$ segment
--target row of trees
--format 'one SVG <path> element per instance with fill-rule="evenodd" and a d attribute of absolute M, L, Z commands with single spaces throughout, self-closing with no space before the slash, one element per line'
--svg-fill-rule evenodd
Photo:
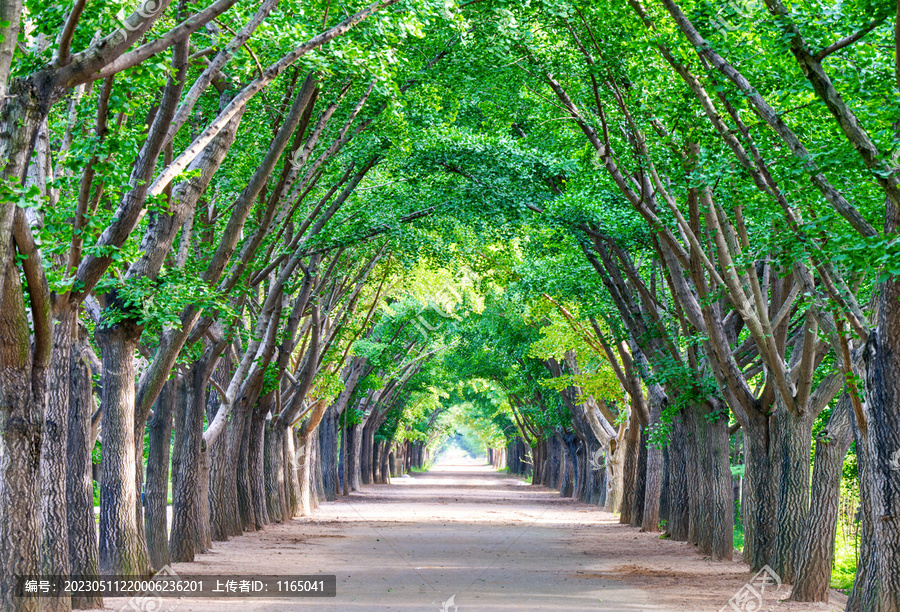
<path fill-rule="evenodd" d="M 856 580 L 848 609 L 895 610 L 899 604 L 896 520 L 898 474 L 890 457 L 900 448 L 892 381 L 896 302 L 896 158 L 895 5 L 871 3 L 835 4 L 822 21 L 819 5 L 771 1 L 722 14 L 705 3 L 664 2 L 658 4 L 551 2 L 521 8 L 508 4 L 484 10 L 498 19 L 483 23 L 462 67 L 451 57 L 438 71 L 458 82 L 460 73 L 479 75 L 465 97 L 478 102 L 458 110 L 452 128 L 432 131 L 417 150 L 434 189 L 446 195 L 458 189 L 517 216 L 546 251 L 525 274 L 533 297 L 541 292 L 590 350 L 611 369 L 629 407 L 624 428 L 622 411 L 608 411 L 578 384 L 558 385 L 561 397 L 539 395 L 539 388 L 510 387 L 519 432 L 535 445 L 535 477 L 591 499 L 593 443 L 605 446 L 624 472 L 622 520 L 656 531 L 664 510 L 670 536 L 696 542 L 716 559 L 732 556 L 733 493 L 730 459 L 738 431 L 745 473 L 742 503 L 744 558 L 754 570 L 768 565 L 793 586 L 793 599 L 818 602 L 828 597 L 842 466 L 851 444 L 858 469 L 862 534 Z M 542 364 L 557 379 L 583 383 L 582 361 L 557 351 Z M 531 364 L 514 352 L 497 379 L 538 380 Z M 484 342 L 495 367 L 497 325 Z M 574 274 L 552 282 L 563 265 Z"/>
<path fill-rule="evenodd" d="M 2 379 L 0 383 L 0 551 L 0 608 L 22 610 L 101 606 L 100 600 L 15 598 L 16 578 L 25 575 L 147 574 L 169 562 L 189 560 L 216 541 L 310 510 L 315 431 L 328 405 L 348 402 L 339 385 L 341 371 L 358 363 L 349 353 L 382 296 L 371 279 L 387 254 L 380 235 L 424 212 L 361 206 L 355 193 L 361 182 L 383 162 L 391 143 L 371 129 L 427 62 L 399 66 L 372 49 L 415 40 L 436 7 L 385 0 L 340 15 L 328 2 L 281 6 L 275 0 L 248 7 L 226 0 L 204 5 L 147 1 L 123 18 L 120 6 L 50 6 L 43 2 L 5 2 L 0 17 L 0 126 L 2 258 Z M 94 444 L 101 445 L 98 536 L 91 473 Z M 168 529 L 165 506 L 172 487 L 172 525 Z"/>

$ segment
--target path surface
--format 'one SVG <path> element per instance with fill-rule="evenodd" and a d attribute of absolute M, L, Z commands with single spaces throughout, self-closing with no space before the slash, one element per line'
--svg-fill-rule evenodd
<path fill-rule="evenodd" d="M 541 610 L 662 611 L 719 611 L 751 577 L 744 564 L 708 562 L 690 545 L 665 540 L 616 523 L 616 517 L 596 508 L 558 497 L 555 491 L 522 483 L 519 479 L 492 471 L 486 465 L 439 465 L 430 472 L 394 479 L 392 485 L 372 486 L 339 502 L 323 504 L 314 517 L 292 521 L 221 543 L 192 563 L 177 564 L 174 568 L 179 575 L 337 574 L 337 597 L 328 599 L 232 600 L 165 599 L 162 609 L 176 612 L 325 610 L 440 611 L 456 612 Z M 839 610 L 839 606 L 782 603 L 789 586 L 765 598 L 764 611 Z M 126 609 L 124 600 L 108 600 L 107 605 L 117 610 Z"/>

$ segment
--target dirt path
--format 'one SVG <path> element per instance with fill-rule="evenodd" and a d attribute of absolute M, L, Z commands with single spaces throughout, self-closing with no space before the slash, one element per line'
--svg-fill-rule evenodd
<path fill-rule="evenodd" d="M 187 611 L 340 610 L 455 611 L 449 600 L 462 612 L 486 610 L 719 611 L 732 609 L 727 602 L 752 577 L 742 563 L 714 563 L 703 558 L 694 547 L 616 524 L 616 517 L 596 508 L 558 497 L 555 491 L 529 485 L 480 465 L 438 465 L 432 472 L 394 479 L 392 486 L 369 486 L 341 501 L 324 504 L 311 519 L 299 519 L 222 543 L 193 563 L 177 564 L 174 568 L 179 575 L 337 574 L 337 597 L 328 599 L 256 600 L 229 600 L 165 599 L 162 610 Z M 842 610 L 842 597 L 836 594 L 831 606 L 781 602 L 790 589 L 786 586 L 766 597 L 762 611 Z M 107 600 L 112 609 L 126 609 L 124 600 Z"/>

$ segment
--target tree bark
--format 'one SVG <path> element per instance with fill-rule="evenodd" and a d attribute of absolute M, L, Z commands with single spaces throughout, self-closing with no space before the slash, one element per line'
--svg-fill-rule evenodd
<path fill-rule="evenodd" d="M 648 453 L 647 445 L 648 439 L 648 434 L 645 428 L 641 427 L 638 451 L 638 458 L 635 473 L 635 480 L 634 493 L 632 503 L 632 508 L 631 525 L 635 527 L 639 527 L 643 524 L 644 506 L 646 496 Z"/>
<path fill-rule="evenodd" d="M 173 485 L 172 525 L 169 543 L 169 554 L 173 562 L 193 561 L 194 557 L 202 548 L 200 521 L 201 521 L 201 461 L 203 425 L 206 408 L 206 398 L 207 384 L 214 351 L 208 348 L 203 357 L 188 368 L 186 379 L 187 391 L 187 401 L 182 429 L 181 450 L 179 461 L 177 480 Z M 207 498 L 203 498 L 202 503 L 207 504 Z"/>
<path fill-rule="evenodd" d="M 249 436 L 249 470 L 251 485 L 251 491 L 257 530 L 269 523 L 267 508 L 264 466 L 264 443 L 266 416 L 274 402 L 274 393 L 267 393 L 259 399 L 252 415 Z"/>
<path fill-rule="evenodd" d="M 309 516 L 312 512 L 312 506 L 311 497 L 314 493 L 312 479 L 312 462 L 311 443 L 310 436 L 302 434 L 298 436 L 297 459 L 297 464 L 299 473 L 300 495 L 300 503 L 299 514 L 302 516 Z"/>
<path fill-rule="evenodd" d="M 348 462 L 348 482 L 350 491 L 359 491 L 361 487 L 361 467 L 363 428 L 361 424 L 355 424 L 347 429 L 349 435 Z"/>
<path fill-rule="evenodd" d="M 210 463 L 209 495 L 208 500 L 201 500 L 201 503 L 207 503 L 209 507 L 211 541 L 227 541 L 228 535 L 226 516 L 226 502 L 227 436 L 218 436 L 208 447 Z M 219 359 L 219 364 L 212 376 L 220 386 L 227 386 L 232 374 L 233 364 L 227 352 Z M 206 409 L 207 413 L 207 422 L 212 422 L 219 407 L 219 402 L 210 395 L 207 401 Z M 175 448 L 178 448 L 179 441 L 176 435 Z M 180 421 L 184 421 L 183 413 Z M 175 470 L 173 461 L 173 475 Z M 173 491 L 175 486 L 173 477 Z M 178 418 L 176 412 L 176 424 Z"/>
<path fill-rule="evenodd" d="M 287 513 L 284 477 L 285 471 L 282 465 L 283 452 L 281 447 L 283 443 L 279 436 L 279 431 L 267 425 L 264 430 L 264 463 L 266 506 L 267 514 L 274 523 L 282 523 Z"/>
<path fill-rule="evenodd" d="M 71 357 L 75 336 L 76 308 L 67 303 L 56 313 L 53 330 L 53 348 L 48 379 L 48 398 L 40 458 L 41 485 L 42 563 L 42 570 L 45 575 L 67 576 L 71 574 L 67 505 L 68 459 L 67 454 Z M 71 598 L 66 596 L 47 597 L 43 603 L 46 610 L 63 612 L 71 609 Z"/>
<path fill-rule="evenodd" d="M 662 485 L 662 449 L 654 445 L 647 449 L 645 488 L 645 494 L 642 514 L 641 527 L 642 532 L 659 532 L 661 491 Z M 651 401 L 651 424 L 658 424 L 662 407 L 655 401 Z"/>
<path fill-rule="evenodd" d="M 19 271 L 10 257 L 5 263 L 0 307 L 0 362 L 4 367 L 0 368 L 0 436 L 3 455 L 0 461 L 0 560 L 0 609 L 35 612 L 42 608 L 40 598 L 14 598 L 15 577 L 19 575 L 36 575 L 40 573 L 40 466 L 39 462 L 44 414 L 46 375 L 32 367 L 29 331 Z"/>
<path fill-rule="evenodd" d="M 706 477 L 709 481 L 710 499 L 710 511 L 712 516 L 711 543 L 711 559 L 732 561 L 733 551 L 734 510 L 730 461 L 729 427 L 727 413 L 723 402 L 712 400 L 710 419 L 708 424 L 709 430 L 709 471 Z"/>
<path fill-rule="evenodd" d="M 169 564 L 167 516 L 168 500 L 169 466 L 173 419 L 178 392 L 177 387 L 180 381 L 176 378 L 168 381 L 159 396 L 149 425 L 148 454 L 145 499 L 145 530 L 149 556 L 152 567 L 157 570 Z"/>
<path fill-rule="evenodd" d="M 636 412 L 633 409 L 628 418 L 628 427 L 625 437 L 624 455 L 622 459 L 623 480 L 619 524 L 632 524 L 633 510 L 639 456 L 640 434 L 640 426 Z"/>
<path fill-rule="evenodd" d="M 744 429 L 745 473 L 742 509 L 745 543 L 743 558 L 754 572 L 761 570 L 766 564 L 771 564 L 774 556 L 776 513 L 775 492 L 770 474 L 770 417 L 759 413 L 750 415 L 750 427 Z"/>
<path fill-rule="evenodd" d="M 676 541 L 687 541 L 689 529 L 689 506 L 688 483 L 686 458 L 687 433 L 683 411 L 674 417 L 672 437 L 669 448 L 670 482 L 669 512 L 667 531 L 669 538 Z"/>
<path fill-rule="evenodd" d="M 283 435 L 284 439 L 283 446 L 283 456 L 285 480 L 285 497 L 286 511 L 285 520 L 289 520 L 296 515 L 300 507 L 300 473 L 297 467 L 297 442 L 298 438 L 293 428 L 288 428 Z"/>
<path fill-rule="evenodd" d="M 238 451 L 237 484 L 238 501 L 242 527 L 243 531 L 256 531 L 256 520 L 252 496 L 252 487 L 249 468 L 249 443 L 253 406 L 248 403 L 237 417 L 243 420 L 242 432 Z"/>
<path fill-rule="evenodd" d="M 67 483 L 68 524 L 70 569 L 73 575 L 95 578 L 99 575 L 99 549 L 93 502 L 93 476 L 91 423 L 94 410 L 92 368 L 80 352 L 88 347 L 87 330 L 82 326 L 78 328 L 79 339 L 71 355 L 69 402 L 69 414 L 67 455 L 69 476 Z M 72 604 L 74 609 L 99 609 L 103 607 L 102 597 L 98 596 L 72 597 Z"/>
<path fill-rule="evenodd" d="M 134 354 L 143 329 L 128 319 L 117 323 L 109 324 L 101 323 L 95 332 L 101 349 L 102 368 L 102 391 L 101 395 L 103 444 L 101 470 L 101 499 L 99 548 L 101 574 L 146 576 L 151 574 L 148 554 L 138 532 L 137 515 L 138 494 L 135 477 L 137 467 L 135 459 L 134 418 L 135 385 Z"/>
<path fill-rule="evenodd" d="M 783 406 L 779 406 L 779 412 L 776 417 L 780 444 L 779 451 L 780 469 L 778 516 L 773 563 L 772 567 L 783 581 L 794 582 L 801 552 L 794 544 L 802 538 L 809 505 L 810 461 L 812 426 L 815 418 L 808 412 L 799 417 L 795 417 Z"/>
<path fill-rule="evenodd" d="M 867 373 L 867 438 L 869 491 L 871 496 L 870 518 L 872 526 L 872 562 L 875 571 L 870 571 L 867 577 L 871 586 L 866 589 L 871 595 L 863 600 L 865 610 L 866 599 L 870 599 L 873 612 L 900 612 L 900 471 L 897 467 L 900 450 L 900 378 L 897 374 L 900 370 L 900 278 L 891 278 L 883 284 L 879 302 L 880 326 L 870 336 L 866 347 Z M 900 228 L 900 212 L 889 203 L 886 226 L 895 235 Z"/>
<path fill-rule="evenodd" d="M 607 491 L 605 499 L 605 509 L 610 512 L 615 513 L 621 513 L 623 506 L 624 482 L 624 467 L 623 463 L 626 452 L 626 447 L 628 443 L 625 435 L 621 435 L 615 443 L 614 451 L 611 441 L 606 461 L 607 471 L 606 481 L 607 485 Z"/>
<path fill-rule="evenodd" d="M 375 433 L 372 421 L 375 419 L 371 415 L 362 427 L 362 445 L 360 457 L 361 484 L 372 484 L 374 481 L 374 464 L 375 442 L 374 437 Z"/>
<path fill-rule="evenodd" d="M 799 560 L 796 577 L 790 599 L 794 601 L 828 602 L 833 563 L 843 461 L 853 439 L 850 415 L 850 397 L 845 393 L 838 402 L 825 429 L 817 435 L 815 450 L 810 509 L 807 517 L 803 535 L 796 543 Z"/>
<path fill-rule="evenodd" d="M 321 431 L 320 438 L 322 453 L 322 459 L 323 481 L 326 500 L 331 501 L 336 500 L 339 483 L 336 458 L 337 454 L 337 419 L 333 405 L 326 410 L 326 414 L 320 427 Z"/>

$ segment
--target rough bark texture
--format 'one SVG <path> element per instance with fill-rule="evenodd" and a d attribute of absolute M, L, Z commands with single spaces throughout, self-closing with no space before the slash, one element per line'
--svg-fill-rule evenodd
<path fill-rule="evenodd" d="M 227 465 L 227 436 L 218 436 L 212 443 L 208 450 L 210 458 L 210 477 L 208 502 L 210 518 L 210 536 L 213 541 L 224 541 L 228 539 L 225 507 L 226 501 L 225 486 Z M 227 352 L 220 360 L 215 372 L 211 375 L 221 385 L 227 385 L 232 373 L 232 364 Z M 219 402 L 210 397 L 207 402 L 207 422 L 212 422 L 219 407 Z"/>
<path fill-rule="evenodd" d="M 644 504 L 646 497 L 647 471 L 647 463 L 648 451 L 647 447 L 648 437 L 647 429 L 641 428 L 638 451 L 638 458 L 635 473 L 635 481 L 634 492 L 632 502 L 632 508 L 631 525 L 635 527 L 639 527 L 643 524 Z"/>
<path fill-rule="evenodd" d="M 265 525 L 269 523 L 266 501 L 265 476 L 264 469 L 264 441 L 266 417 L 270 407 L 274 402 L 274 394 L 270 393 L 260 398 L 253 413 L 249 435 L 249 470 L 251 482 L 252 498 L 257 529 L 261 529 Z"/>
<path fill-rule="evenodd" d="M 88 577 L 99 576 L 99 551 L 93 501 L 93 479 L 91 419 L 94 407 L 92 369 L 82 352 L 88 342 L 86 329 L 81 326 L 78 331 L 79 339 L 71 354 L 72 361 L 70 371 L 68 443 L 67 450 L 69 478 L 67 486 L 69 553 L 72 574 Z M 77 609 L 103 608 L 102 596 L 88 597 L 72 597 L 72 606 Z"/>
<path fill-rule="evenodd" d="M 803 535 L 796 543 L 799 553 L 798 573 L 789 599 L 797 601 L 827 602 L 832 572 L 843 462 L 853 438 L 851 424 L 849 398 L 845 393 L 832 414 L 826 427 L 816 438 L 810 509 L 807 517 Z"/>
<path fill-rule="evenodd" d="M 625 438 L 624 456 L 622 460 L 623 480 L 621 503 L 621 510 L 619 522 L 623 524 L 632 524 L 633 505 L 639 455 L 640 433 L 640 426 L 636 415 L 633 411 L 629 416 L 628 427 Z"/>
<path fill-rule="evenodd" d="M 814 417 L 808 414 L 797 418 L 790 414 L 783 407 L 777 416 L 779 432 L 779 461 L 781 468 L 778 497 L 778 518 L 772 567 L 784 581 L 794 582 L 801 552 L 794 544 L 802 537 L 809 506 L 810 460 L 812 428 Z"/>
<path fill-rule="evenodd" d="M 732 479 L 730 467 L 730 455 L 728 418 L 724 414 L 724 405 L 713 405 L 713 415 L 710 424 L 709 471 L 705 476 L 710 482 L 710 502 L 712 518 L 711 541 L 711 556 L 713 560 L 731 560 L 733 552 L 734 510 L 733 502 Z"/>
<path fill-rule="evenodd" d="M 188 368 L 186 376 L 187 400 L 182 428 L 181 449 L 179 460 L 177 480 L 173 485 L 172 525 L 169 542 L 169 553 L 172 561 L 177 562 L 192 561 L 200 549 L 201 545 L 199 521 L 201 517 L 200 500 L 200 465 L 204 415 L 206 408 L 206 385 L 208 378 L 208 359 L 211 355 L 205 355 L 202 359 L 195 362 Z"/>
<path fill-rule="evenodd" d="M 900 448 L 900 378 L 897 374 L 900 370 L 900 279 L 892 279 L 884 283 L 880 300 L 881 326 L 871 335 L 866 350 L 868 362 L 867 398 L 868 420 L 867 448 L 869 457 L 868 471 L 871 505 L 872 540 L 874 545 L 871 552 L 875 571 L 869 574 L 872 608 L 862 606 L 863 610 L 871 609 L 877 612 L 900 612 L 900 469 L 896 469 Z M 889 217 L 898 217 L 894 229 L 900 228 L 900 213 L 889 206 Z"/>
<path fill-rule="evenodd" d="M 362 485 L 374 483 L 374 462 L 375 444 L 374 437 L 375 433 L 374 418 L 371 414 L 362 427 L 362 445 L 360 457 L 361 481 Z"/>
<path fill-rule="evenodd" d="M 149 426 L 147 470 L 145 496 L 145 511 L 144 516 L 147 545 L 151 564 L 156 571 L 169 563 L 167 517 L 170 450 L 173 419 L 178 391 L 179 380 L 174 379 L 167 381 L 157 400 Z"/>
<path fill-rule="evenodd" d="M 142 329 L 130 321 L 126 320 L 109 325 L 100 325 L 97 329 L 97 339 L 100 346 L 103 370 L 101 395 L 103 444 L 101 471 L 101 492 L 99 552 L 101 573 L 109 574 L 145 576 L 151 574 L 148 555 L 138 532 L 136 508 L 138 503 L 135 476 L 134 404 L 135 396 L 134 375 L 134 354 Z"/>
<path fill-rule="evenodd" d="M 43 421 L 44 389 L 37 395 L 34 383 L 39 383 L 40 374 L 31 368 L 30 342 L 19 273 L 11 259 L 6 266 L 0 314 L 0 352 L 5 366 L 0 371 L 0 435 L 3 454 L 0 460 L 0 571 L 0 609 L 35 612 L 41 609 L 40 598 L 14 598 L 15 576 L 40 574 L 40 537 L 39 462 Z"/>
<path fill-rule="evenodd" d="M 48 380 L 48 398 L 41 452 L 41 511 L 42 533 L 42 572 L 47 575 L 67 576 L 71 574 L 68 537 L 67 499 L 68 463 L 67 451 L 68 435 L 70 375 L 72 346 L 74 342 L 76 313 L 73 307 L 67 304 L 55 316 L 53 332 L 53 349 Z M 47 597 L 43 604 L 47 610 L 64 611 L 71 609 L 71 599 L 67 597 Z"/>
<path fill-rule="evenodd" d="M 659 532 L 661 491 L 662 487 L 662 449 L 654 445 L 647 449 L 646 470 L 644 500 L 641 524 L 641 531 L 648 532 Z M 652 402 L 654 406 L 651 410 L 651 425 L 659 422 L 661 407 Z"/>
<path fill-rule="evenodd" d="M 250 425 L 253 407 L 248 405 L 239 417 L 243 419 L 242 433 L 238 452 L 237 481 L 238 502 L 243 531 L 256 531 L 256 520 L 252 496 L 252 487 L 249 468 L 249 449 Z"/>
<path fill-rule="evenodd" d="M 348 482 L 350 491 L 356 491 L 360 490 L 361 484 L 361 466 L 362 444 L 362 426 L 359 424 L 355 424 L 347 429 L 348 437 Z"/>
<path fill-rule="evenodd" d="M 685 438 L 687 434 L 683 415 L 677 415 L 673 421 L 673 430 L 671 443 L 669 447 L 670 482 L 669 511 L 667 526 L 667 532 L 670 539 L 677 541 L 687 541 L 689 525 L 689 503 L 686 458 L 685 454 L 687 442 Z"/>
<path fill-rule="evenodd" d="M 320 427 L 320 439 L 322 454 L 323 481 L 326 500 L 334 501 L 337 496 L 339 482 L 337 470 L 337 417 L 335 409 L 332 405 L 327 410 Z"/>
<path fill-rule="evenodd" d="M 770 417 L 759 414 L 750 414 L 751 426 L 744 430 L 745 452 L 745 473 L 742 511 L 744 523 L 745 540 L 744 559 L 755 573 L 771 562 L 774 555 L 776 514 L 776 501 L 770 475 Z"/>
<path fill-rule="evenodd" d="M 283 454 L 278 434 L 272 427 L 267 426 L 264 431 L 264 455 L 266 504 L 267 514 L 271 521 L 278 523 L 283 521 L 287 512 L 285 496 L 284 470 L 282 466 Z"/>

